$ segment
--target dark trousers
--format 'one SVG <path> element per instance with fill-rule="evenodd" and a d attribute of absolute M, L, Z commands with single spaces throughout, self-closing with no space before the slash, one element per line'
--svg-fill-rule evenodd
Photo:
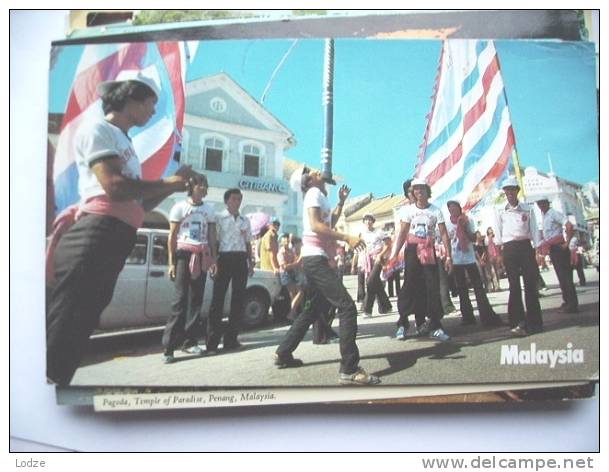
<path fill-rule="evenodd" d="M 46 327 L 47 349 L 47 377 L 59 385 L 64 386 L 69 384 L 85 353 L 89 337 L 98 325 L 102 312 L 111 301 L 117 279 L 136 240 L 136 229 L 129 225 L 113 217 L 97 215 L 85 215 L 61 237 L 55 252 L 55 279 L 47 306 L 47 323 Z"/>
<path fill-rule="evenodd" d="M 542 321 L 538 290 L 537 286 L 539 273 L 534 250 L 529 239 L 523 241 L 511 241 L 504 244 L 504 264 L 508 279 L 510 292 L 508 302 L 509 322 L 511 327 L 520 326 L 528 330 L 542 330 Z M 526 310 L 526 317 L 522 299 L 522 290 L 520 280 L 521 274 L 523 278 L 525 294 Z"/>
<path fill-rule="evenodd" d="M 388 291 L 389 298 L 390 297 L 398 296 L 397 295 L 400 290 L 400 281 L 401 283 L 400 271 L 395 271 L 387 281 Z"/>
<path fill-rule="evenodd" d="M 358 277 L 357 302 L 363 302 L 365 298 L 366 290 L 366 281 L 365 272 L 362 270 L 358 269 L 357 275 Z"/>
<path fill-rule="evenodd" d="M 584 270 L 584 258 L 583 254 L 577 254 L 577 260 L 576 269 L 579 281 L 580 286 L 585 286 L 586 284 L 586 280 Z"/>
<path fill-rule="evenodd" d="M 417 326 L 421 325 L 425 320 L 425 314 L 430 318 L 430 328 L 434 330 L 442 327 L 441 323 L 442 309 L 440 298 L 439 278 L 437 265 L 421 265 L 416 252 L 416 245 L 409 244 L 405 250 L 405 265 L 404 282 L 398 296 L 398 309 L 400 316 L 398 322 L 398 326 L 408 327 L 408 317 L 410 313 L 414 313 Z"/>
<path fill-rule="evenodd" d="M 576 291 L 573 280 L 573 272 L 570 259 L 570 252 L 568 248 L 564 248 L 559 245 L 550 246 L 550 258 L 557 276 L 562 294 L 563 300 L 567 307 L 571 309 L 574 309 L 578 307 L 578 300 Z"/>
<path fill-rule="evenodd" d="M 162 343 L 166 353 L 171 354 L 181 344 L 184 349 L 196 345 L 202 333 L 201 324 L 201 309 L 207 273 L 203 271 L 197 279 L 192 279 L 189 267 L 191 252 L 178 250 L 176 254 L 176 271 L 174 285 L 174 297 L 171 315 L 165 327 L 162 339 Z"/>
<path fill-rule="evenodd" d="M 491 306 L 483 286 L 478 266 L 474 263 L 465 265 L 453 265 L 453 271 L 459 296 L 460 308 L 463 319 L 470 319 L 474 318 L 472 305 L 469 296 L 469 291 L 466 278 L 466 272 L 473 287 L 480 319 L 483 323 L 490 322 L 496 315 Z"/>
<path fill-rule="evenodd" d="M 214 281 L 212 300 L 208 319 L 207 340 L 207 350 L 216 350 L 222 336 L 224 339 L 224 347 L 229 347 L 236 344 L 244 305 L 243 306 L 248 275 L 247 256 L 246 252 L 220 252 L 218 258 L 218 271 Z M 228 325 L 223 333 L 222 323 L 224 303 L 228 287 L 232 281 L 232 290 Z"/>
<path fill-rule="evenodd" d="M 446 271 L 444 265 L 444 261 L 438 259 L 437 264 L 438 268 L 439 286 L 439 290 L 442 309 L 443 314 L 447 314 L 452 313 L 456 309 L 452 301 L 450 296 L 451 286 L 451 277 Z"/>
<path fill-rule="evenodd" d="M 381 313 L 385 313 L 391 310 L 392 307 L 388 297 L 385 291 L 383 283 L 380 278 L 380 274 L 382 270 L 382 263 L 375 263 L 366 281 L 366 292 L 363 303 L 363 311 L 371 315 L 375 299 L 377 300 L 379 311 Z"/>
<path fill-rule="evenodd" d="M 322 256 L 303 257 L 303 267 L 307 282 L 313 294 L 311 310 L 303 310 L 291 326 L 285 337 L 277 349 L 276 353 L 279 357 L 290 355 L 297 347 L 302 340 L 310 326 L 317 318 L 323 315 L 324 303 L 324 298 L 333 306 L 337 308 L 336 314 L 339 319 L 340 352 L 341 356 L 340 373 L 352 374 L 357 370 L 359 362 L 359 352 L 355 341 L 357 330 L 357 310 L 354 302 L 348 292 L 337 277 L 336 273 L 329 265 L 327 258 Z"/>

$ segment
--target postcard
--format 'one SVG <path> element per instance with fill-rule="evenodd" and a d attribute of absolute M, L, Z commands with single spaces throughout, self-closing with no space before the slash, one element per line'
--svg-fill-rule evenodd
<path fill-rule="evenodd" d="M 516 390 L 534 386 L 585 384 L 599 380 L 598 185 L 599 177 L 597 83 L 594 45 L 583 41 L 346 39 L 277 39 L 187 40 L 57 44 L 51 50 L 48 147 L 47 374 L 51 382 L 68 389 L 153 389 L 149 400 L 138 390 L 124 408 L 167 406 L 176 394 L 192 407 L 191 389 L 209 401 L 209 392 L 278 390 L 288 403 L 338 401 L 397 398 L 369 393 L 373 388 L 400 387 L 457 393 Z M 421 195 L 426 187 L 432 192 L 421 205 L 436 212 L 422 224 L 423 236 L 416 235 L 421 216 L 409 211 L 403 185 L 408 179 Z M 544 200 L 559 216 L 560 245 L 543 245 L 546 218 L 539 201 Z M 454 201 L 470 226 L 449 232 Z M 314 231 L 322 221 L 326 226 L 335 256 Z M 419 239 L 410 239 L 390 256 L 405 226 Z M 498 226 L 496 216 L 518 208 L 518 219 Z M 120 408 L 102 394 L 95 408 Z M 517 207 L 504 189 L 517 188 Z M 350 385 L 368 385 L 357 397 Z M 217 397 L 221 404 L 244 392 Z M 530 237 L 509 233 L 526 227 Z M 433 262 L 422 256 L 427 243 Z M 472 260 L 461 258 L 471 245 Z"/>

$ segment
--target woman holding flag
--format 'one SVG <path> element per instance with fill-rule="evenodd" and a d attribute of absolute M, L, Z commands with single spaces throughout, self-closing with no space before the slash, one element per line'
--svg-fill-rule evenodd
<path fill-rule="evenodd" d="M 89 336 L 97 326 L 101 314 L 111 300 L 117 278 L 136 240 L 136 230 L 142 225 L 145 212 L 155 207 L 170 194 L 188 190 L 191 178 L 195 176 L 189 165 L 180 167 L 173 176 L 156 181 L 142 180 L 141 165 L 127 132 L 133 127 L 145 125 L 153 116 L 161 90 L 155 80 L 136 70 L 120 72 L 116 80 L 103 82 L 96 87 L 101 98 L 104 116 L 84 123 L 77 132 L 74 139 L 81 203 L 68 208 L 57 217 L 47 260 L 47 271 L 53 282 L 47 306 L 47 376 L 50 381 L 62 386 L 69 384 L 83 357 Z"/>

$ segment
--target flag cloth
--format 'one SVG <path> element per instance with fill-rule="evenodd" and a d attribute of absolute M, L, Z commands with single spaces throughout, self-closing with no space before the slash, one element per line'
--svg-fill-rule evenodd
<path fill-rule="evenodd" d="M 450 199 L 459 201 L 465 211 L 472 209 L 486 197 L 492 195 L 492 191 L 513 167 L 512 155 L 515 151 L 515 140 L 497 54 L 493 41 L 465 40 L 444 40 L 432 100 L 432 110 L 428 117 L 428 121 L 417 165 L 416 177 L 425 179 L 432 189 L 432 201 L 438 206 Z"/>
<path fill-rule="evenodd" d="M 178 42 L 166 42 L 92 45 L 83 47 L 73 78 L 61 124 L 53 165 L 53 179 L 55 198 L 55 215 L 80 200 L 77 169 L 75 161 L 74 137 L 83 120 L 96 119 L 103 116 L 101 101 L 95 89 L 100 82 L 115 79 L 121 70 L 143 70 L 147 76 L 154 78 L 161 90 L 155 114 L 144 127 L 131 128 L 129 134 L 141 163 L 143 179 L 159 179 L 174 172 L 177 165 L 173 158 L 175 153 L 179 151 L 184 118 L 184 94 L 185 66 L 185 45 Z M 54 84 L 50 83 L 50 93 L 54 94 Z"/>

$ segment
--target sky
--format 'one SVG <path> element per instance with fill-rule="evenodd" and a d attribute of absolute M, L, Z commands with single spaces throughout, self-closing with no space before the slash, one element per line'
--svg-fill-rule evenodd
<path fill-rule="evenodd" d="M 376 197 L 401 192 L 402 181 L 412 176 L 432 102 L 432 91 L 439 62 L 441 42 L 432 40 L 386 40 L 338 39 L 335 44 L 334 123 L 333 173 L 342 177 L 352 189 L 352 196 L 370 192 Z M 505 86 L 520 162 L 523 167 L 534 166 L 544 173 L 550 171 L 550 161 L 556 175 L 581 184 L 598 179 L 598 120 L 596 100 L 596 67 L 593 43 L 513 40 L 495 42 Z M 323 135 L 322 83 L 324 42 L 320 40 L 299 40 L 277 73 L 264 100 L 264 106 L 295 135 L 297 145 L 285 152 L 287 157 L 319 167 Z M 187 74 L 187 81 L 224 71 L 259 102 L 275 69 L 294 40 L 262 40 L 201 41 Z M 68 76 L 79 54 L 78 47 L 66 47 L 58 56 L 56 71 Z M 62 112 L 62 93 L 51 93 L 50 111 Z M 63 87 L 70 82 L 55 80 L 51 74 L 52 86 Z"/>

